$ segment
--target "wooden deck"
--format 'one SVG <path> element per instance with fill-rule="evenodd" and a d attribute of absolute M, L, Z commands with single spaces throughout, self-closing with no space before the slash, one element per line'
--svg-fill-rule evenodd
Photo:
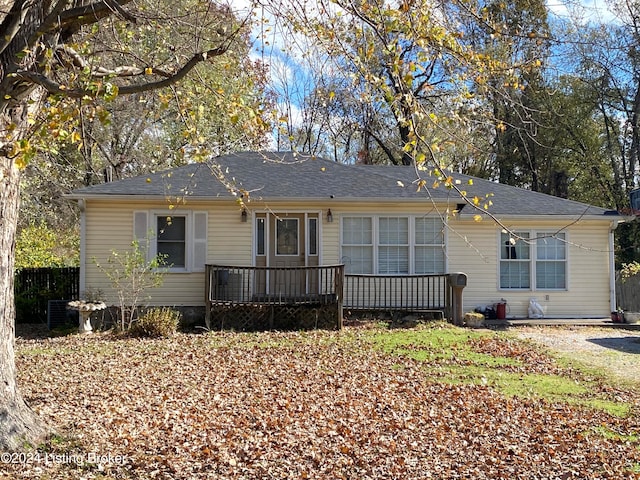
<path fill-rule="evenodd" d="M 418 312 L 436 312 L 449 319 L 452 313 L 452 292 L 448 275 L 345 275 L 343 265 L 304 267 L 254 267 L 223 265 L 206 265 L 206 326 L 211 329 L 259 330 L 282 329 L 342 328 L 344 307 L 352 311 Z"/>
<path fill-rule="evenodd" d="M 309 267 L 249 267 L 225 265 L 206 265 L 206 326 L 211 329 L 259 330 L 276 329 L 306 329 L 319 328 L 340 329 L 342 325 L 342 299 L 344 275 L 344 265 L 336 265 Z"/>

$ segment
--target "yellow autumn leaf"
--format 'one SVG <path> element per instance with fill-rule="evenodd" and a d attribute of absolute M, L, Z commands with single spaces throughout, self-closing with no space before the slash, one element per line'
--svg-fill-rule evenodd
<path fill-rule="evenodd" d="M 474 221 L 478 222 L 482 221 L 482 216 L 478 214 L 476 215 L 474 215 Z"/>
<path fill-rule="evenodd" d="M 146 69 L 145 67 L 145 74 L 147 75 L 151 75 L 153 73 L 153 69 L 151 67 L 147 67 Z"/>
<path fill-rule="evenodd" d="M 20 170 L 24 169 L 25 168 L 27 164 L 24 158 L 25 157 L 21 155 L 17 157 L 16 157 L 15 161 L 16 167 Z"/>

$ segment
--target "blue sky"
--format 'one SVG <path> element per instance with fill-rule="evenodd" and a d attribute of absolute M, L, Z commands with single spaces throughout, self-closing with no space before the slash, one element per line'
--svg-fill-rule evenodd
<path fill-rule="evenodd" d="M 546 5 L 552 13 L 563 18 L 568 18 L 570 15 L 570 9 L 579 9 L 584 17 L 584 21 L 592 21 L 609 22 L 616 21 L 616 18 L 609 8 L 605 0 L 583 0 L 579 2 L 574 1 L 552 0 L 547 0 Z"/>

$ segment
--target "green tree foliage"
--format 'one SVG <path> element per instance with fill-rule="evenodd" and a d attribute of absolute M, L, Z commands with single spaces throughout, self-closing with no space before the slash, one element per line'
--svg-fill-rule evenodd
<path fill-rule="evenodd" d="M 566 58 L 576 58 L 575 74 L 581 83 L 579 96 L 593 109 L 592 122 L 596 123 L 597 134 L 600 141 L 599 160 L 586 166 L 591 173 L 591 183 L 583 183 L 583 188 L 577 188 L 584 199 L 591 193 L 596 204 L 600 202 L 624 212 L 629 210 L 629 193 L 640 185 L 638 175 L 640 167 L 640 55 L 638 49 L 640 42 L 640 8 L 637 2 L 613 1 L 608 5 L 616 20 L 606 23 L 584 23 L 576 30 L 568 30 L 567 38 L 574 40 Z M 640 226 L 637 221 L 623 224 L 616 230 L 616 260 L 619 265 L 640 259 Z"/>
<path fill-rule="evenodd" d="M 31 224 L 20 229 L 17 235 L 15 268 L 65 267 L 79 265 L 79 248 L 77 235 L 69 235 L 68 232 L 52 229 L 43 224 Z"/>
<path fill-rule="evenodd" d="M 544 65 L 549 54 L 550 33 L 545 2 L 538 0 L 519 0 L 512 2 L 491 1 L 484 7 L 483 12 L 492 28 L 471 28 L 472 35 L 477 38 L 483 52 L 511 67 L 503 70 L 495 70 L 486 84 L 478 86 L 478 93 L 488 104 L 495 124 L 492 151 L 495 156 L 494 175 L 502 183 L 527 187 L 539 191 L 543 190 L 540 172 L 543 164 L 550 162 L 548 145 L 539 136 L 540 129 L 555 127 L 557 112 L 549 108 L 549 99 L 553 90 L 547 85 L 544 75 Z"/>

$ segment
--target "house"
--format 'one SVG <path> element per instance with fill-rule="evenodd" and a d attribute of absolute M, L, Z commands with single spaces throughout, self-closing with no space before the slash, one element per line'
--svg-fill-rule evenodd
<path fill-rule="evenodd" d="M 115 304 L 114 292 L 95 262 L 105 262 L 110 252 L 128 250 L 134 237 L 144 242 L 151 257 L 163 252 L 171 265 L 163 286 L 152 292 L 152 304 L 174 306 L 201 312 L 215 288 L 240 288 L 251 274 L 254 289 L 262 281 L 263 294 L 274 296 L 275 276 L 258 280 L 256 272 L 279 268 L 303 268 L 343 265 L 346 276 L 354 281 L 390 278 L 398 285 L 404 278 L 433 277 L 453 272 L 466 273 L 462 310 L 471 311 L 482 306 L 500 304 L 508 318 L 527 318 L 530 299 L 535 298 L 549 318 L 603 318 L 615 309 L 613 231 L 623 218 L 613 211 L 451 172 L 448 180 L 412 167 L 347 165 L 295 153 L 245 152 L 217 157 L 209 163 L 190 164 L 167 171 L 79 189 L 68 196 L 79 203 L 82 213 L 81 236 L 81 287 L 105 291 L 107 303 Z M 393 294 L 403 296 L 411 309 L 413 287 L 396 287 Z M 360 286 L 344 283 L 345 308 L 350 308 L 349 297 Z M 209 264 L 255 269 L 251 272 L 226 269 L 210 270 Z M 286 280 L 285 284 L 300 282 L 309 291 L 310 279 Z M 462 202 L 458 189 L 465 194 L 471 203 Z M 440 286 L 418 287 L 433 292 Z M 226 301 L 234 297 L 227 291 Z"/>

